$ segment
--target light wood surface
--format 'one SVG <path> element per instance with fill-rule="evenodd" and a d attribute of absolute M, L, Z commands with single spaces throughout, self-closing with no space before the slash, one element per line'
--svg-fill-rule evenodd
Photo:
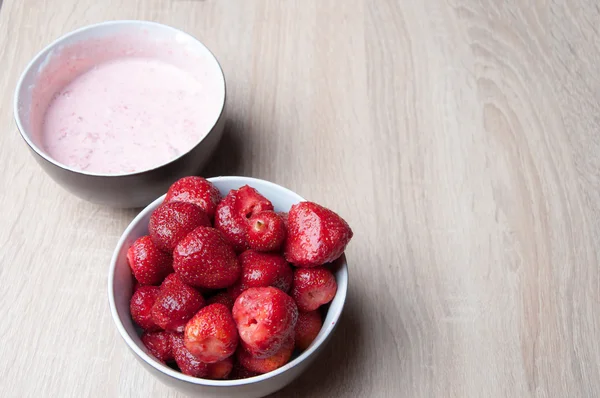
<path fill-rule="evenodd" d="M 206 175 L 249 175 L 277 182 L 344 215 L 356 233 L 349 249 L 351 284 L 346 310 L 334 339 L 313 368 L 275 397 L 600 397 L 600 287 L 598 258 L 600 249 L 600 10 L 593 0 L 426 0 L 422 1 L 360 0 L 177 0 L 4 0 L 0 10 L 0 352 L 0 397 L 180 397 L 141 369 L 120 338 L 110 316 L 106 291 L 108 264 L 116 241 L 137 211 L 109 209 L 86 203 L 65 192 L 41 171 L 19 136 L 12 119 L 12 95 L 19 74 L 34 54 L 61 34 L 84 25 L 110 19 L 149 19 L 169 24 L 194 34 L 212 49 L 222 63 L 227 79 L 230 116 L 226 137 Z"/>

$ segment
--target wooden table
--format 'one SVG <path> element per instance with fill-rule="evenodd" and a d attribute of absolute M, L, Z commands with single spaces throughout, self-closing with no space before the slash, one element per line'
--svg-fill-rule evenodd
<path fill-rule="evenodd" d="M 600 211 L 600 10 L 595 1 L 439 0 L 412 1 L 368 0 L 177 0 L 4 0 L 0 13 L 0 262 L 0 397 L 180 397 L 141 369 L 120 338 L 109 314 L 106 288 L 108 265 L 115 243 L 137 211 L 111 209 L 86 203 L 63 191 L 37 166 L 12 121 L 12 94 L 19 74 L 36 52 L 60 35 L 81 26 L 110 19 L 140 18 L 162 22 L 185 30 L 201 39 L 220 59 L 227 77 L 230 115 L 225 138 L 205 175 L 246 175 L 272 180 L 340 212 L 356 233 L 348 251 L 352 282 L 346 309 L 336 335 L 313 369 L 275 397 L 596 397 L 600 395 L 600 299 L 599 295 Z"/>

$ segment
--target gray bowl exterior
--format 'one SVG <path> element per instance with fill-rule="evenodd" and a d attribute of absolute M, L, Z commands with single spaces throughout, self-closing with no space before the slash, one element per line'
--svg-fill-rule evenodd
<path fill-rule="evenodd" d="M 51 178 L 68 191 L 81 198 L 90 202 L 113 207 L 128 208 L 143 207 L 168 190 L 169 186 L 178 179 L 190 175 L 196 175 L 204 166 L 216 148 L 222 136 L 225 123 L 225 112 L 224 107 L 217 122 L 206 136 L 190 151 L 171 162 L 153 169 L 129 175 L 105 176 L 84 174 L 61 167 L 49 161 L 43 157 L 29 145 L 30 150 L 37 161 Z"/>
<path fill-rule="evenodd" d="M 160 381 L 164 384 L 179 391 L 189 396 L 200 396 L 204 398 L 257 398 L 264 397 L 277 391 L 288 385 L 297 378 L 309 367 L 322 351 L 329 341 L 335 330 L 335 327 L 324 341 L 322 345 L 310 356 L 285 372 L 261 381 L 249 384 L 236 386 L 211 386 L 194 384 L 184 381 L 176 379 L 162 372 L 151 366 L 132 350 L 130 350 L 138 361 L 149 372 Z"/>

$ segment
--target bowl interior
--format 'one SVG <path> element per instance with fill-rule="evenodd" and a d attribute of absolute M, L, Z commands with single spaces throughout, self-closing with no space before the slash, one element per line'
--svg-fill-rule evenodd
<path fill-rule="evenodd" d="M 164 195 L 145 208 L 131 223 L 122 236 L 115 250 L 111 264 L 109 276 L 109 299 L 114 320 L 122 336 L 131 349 L 146 362 L 160 371 L 178 379 L 197 384 L 217 386 L 228 386 L 241 385 L 261 381 L 286 371 L 314 353 L 333 330 L 341 314 L 346 296 L 348 278 L 346 261 L 344 256 L 337 260 L 334 272 L 338 286 L 338 290 L 335 297 L 331 303 L 323 320 L 323 326 L 318 336 L 309 348 L 283 367 L 266 374 L 247 379 L 222 381 L 193 378 L 182 374 L 156 361 L 146 350 L 131 319 L 129 311 L 129 302 L 132 294 L 133 278 L 126 257 L 127 250 L 136 239 L 149 233 L 147 228 L 151 212 L 162 203 Z M 222 195 L 226 195 L 231 189 L 236 189 L 246 184 L 255 188 L 272 202 L 276 211 L 288 211 L 293 204 L 303 201 L 304 199 L 290 190 L 266 181 L 243 177 L 217 177 L 209 179 L 220 191 Z"/>
<path fill-rule="evenodd" d="M 169 63 L 188 73 L 201 83 L 210 99 L 203 108 L 207 125 L 213 127 L 220 116 L 225 100 L 225 83 L 223 74 L 218 62 L 211 52 L 195 38 L 174 28 L 157 23 L 142 21 L 110 21 L 76 30 L 58 39 L 39 53 L 26 68 L 17 86 L 15 94 L 15 117 L 17 125 L 23 136 L 33 149 L 47 159 L 51 158 L 43 144 L 42 131 L 46 110 L 57 93 L 76 78 L 100 64 L 124 57 L 151 58 Z"/>

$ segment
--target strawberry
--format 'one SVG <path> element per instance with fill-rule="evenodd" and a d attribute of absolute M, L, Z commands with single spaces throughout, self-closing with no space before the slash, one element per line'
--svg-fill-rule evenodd
<path fill-rule="evenodd" d="M 239 349 L 237 352 L 237 359 L 242 366 L 248 370 L 262 374 L 273 371 L 285 365 L 291 358 L 294 348 L 294 337 L 291 333 L 284 341 L 278 350 L 272 355 L 264 359 L 257 358 L 247 351 L 243 349 Z"/>
<path fill-rule="evenodd" d="M 157 325 L 166 330 L 179 332 L 183 331 L 186 323 L 190 319 L 204 306 L 204 300 L 201 294 L 193 288 L 184 283 L 175 273 L 166 278 L 161 287 L 157 298 L 152 308 L 152 318 Z"/>
<path fill-rule="evenodd" d="M 184 282 L 196 287 L 214 289 L 226 288 L 234 283 L 238 279 L 241 269 L 234 251 L 219 231 L 209 227 L 198 227 L 179 242 L 174 251 L 174 270 Z"/>
<path fill-rule="evenodd" d="M 172 339 L 172 346 L 173 356 L 175 361 L 182 373 L 193 377 L 204 378 L 209 374 L 209 365 L 201 361 L 190 353 L 185 346 L 183 334 L 173 334 Z"/>
<path fill-rule="evenodd" d="M 181 280 L 176 273 L 171 273 L 171 274 L 167 276 L 160 286 L 160 291 L 164 291 L 171 288 L 172 287 L 179 287 L 182 282 Z"/>
<path fill-rule="evenodd" d="M 296 349 L 303 351 L 307 349 L 312 343 L 319 333 L 322 327 L 322 319 L 319 311 L 312 311 L 310 312 L 300 312 L 298 318 L 295 329 L 295 345 Z"/>
<path fill-rule="evenodd" d="M 328 303 L 334 298 L 337 291 L 337 284 L 334 276 L 329 270 L 321 267 L 315 268 L 299 268 L 294 271 L 293 287 L 291 293 L 300 311 L 308 312 L 315 310 L 324 304 Z"/>
<path fill-rule="evenodd" d="M 222 380 L 228 378 L 232 371 L 234 365 L 233 356 L 231 356 L 219 362 L 208 364 L 208 373 L 206 377 L 207 379 Z"/>
<path fill-rule="evenodd" d="M 255 189 L 247 185 L 235 190 L 235 196 L 234 213 L 247 219 L 248 219 L 253 215 L 266 210 L 273 210 L 273 206 L 272 203 Z"/>
<path fill-rule="evenodd" d="M 189 176 L 180 179 L 171 185 L 164 200 L 166 202 L 188 202 L 199 206 L 207 215 L 211 219 L 213 219 L 217 206 L 221 199 L 220 191 L 209 181 L 199 176 Z"/>
<path fill-rule="evenodd" d="M 159 293 L 159 288 L 155 286 L 141 286 L 133 293 L 130 303 L 130 311 L 133 321 L 146 331 L 157 331 L 161 329 L 155 323 L 151 315 L 153 306 Z"/>
<path fill-rule="evenodd" d="M 338 215 L 332 211 L 312 202 L 301 202 L 301 203 L 293 205 L 288 215 L 288 233 L 284 248 L 286 260 L 299 267 L 315 267 L 335 260 L 342 254 L 354 234 L 346 222 Z"/>
<path fill-rule="evenodd" d="M 196 357 L 203 362 L 208 363 L 213 363 L 221 361 L 230 356 L 235 352 L 238 344 L 238 336 L 236 326 L 230 311 L 225 305 L 216 303 L 202 308 L 192 319 L 188 321 L 185 327 L 184 338 L 186 348 Z"/>
<path fill-rule="evenodd" d="M 273 286 L 287 293 L 291 288 L 293 277 L 293 273 L 292 269 L 282 256 L 276 254 L 256 252 L 251 250 L 247 250 L 238 257 L 242 268 L 241 275 L 237 282 L 229 289 L 230 296 L 235 299 L 245 290 L 252 287 L 262 287 Z"/>
<path fill-rule="evenodd" d="M 298 309 L 292 298 L 277 288 L 272 287 L 248 288 L 236 299 L 232 313 L 238 330 L 242 345 L 251 355 L 260 358 L 265 358 L 276 353 L 294 329 L 298 315 Z"/>
<path fill-rule="evenodd" d="M 231 190 L 225 198 L 221 201 L 217 207 L 215 217 L 215 227 L 221 231 L 237 252 L 241 252 L 249 248 L 247 237 L 248 221 L 253 215 L 266 210 L 273 210 L 273 204 L 254 189 L 246 185 L 236 190 Z"/>
<path fill-rule="evenodd" d="M 127 256 L 128 262 L 134 276 L 139 283 L 143 285 L 153 285 L 160 284 L 169 273 L 173 272 L 172 263 L 172 259 L 170 255 L 161 251 L 152 241 L 149 236 L 144 236 L 137 239 L 127 251 Z"/>
<path fill-rule="evenodd" d="M 210 220 L 204 211 L 193 203 L 179 202 L 162 203 L 151 215 L 149 223 L 149 234 L 156 246 L 163 251 L 171 253 L 179 241 L 198 226 L 211 226 Z"/>
<path fill-rule="evenodd" d="M 247 232 L 248 243 L 251 249 L 265 252 L 274 251 L 278 251 L 285 240 L 286 236 L 286 228 L 283 220 L 278 214 L 273 211 L 262 211 L 252 216 L 249 220 L 249 226 Z"/>
<path fill-rule="evenodd" d="M 235 362 L 232 370 L 228 378 L 232 380 L 243 379 L 257 376 L 260 374 L 259 373 L 251 371 L 245 368 L 238 363 L 240 362 Z"/>
<path fill-rule="evenodd" d="M 164 331 L 159 331 L 157 332 L 144 332 L 141 337 L 143 343 L 151 354 L 159 360 L 160 362 L 165 363 L 173 360 L 172 346 L 171 341 L 171 333 Z"/>
<path fill-rule="evenodd" d="M 207 304 L 212 304 L 219 303 L 224 305 L 231 311 L 233 307 L 234 303 L 234 300 L 230 294 L 226 291 L 221 291 L 207 299 Z"/>

